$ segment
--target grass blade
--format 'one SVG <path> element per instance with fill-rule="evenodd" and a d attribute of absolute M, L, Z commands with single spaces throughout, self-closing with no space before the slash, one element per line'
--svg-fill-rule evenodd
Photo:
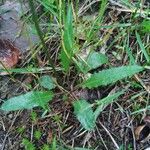
<path fill-rule="evenodd" d="M 65 25 L 64 29 L 65 28 L 62 34 L 63 34 L 62 39 L 62 48 L 63 48 L 61 52 L 61 62 L 66 72 L 68 71 L 71 61 L 73 54 L 73 46 L 74 42 L 73 31 L 73 20 L 72 11 L 71 4 L 68 8 L 67 16 L 65 20 Z"/>
<path fill-rule="evenodd" d="M 134 65 L 136 62 L 131 49 L 129 46 L 129 35 L 128 35 L 124 42 L 126 53 L 127 53 L 130 60 L 130 65 Z"/>
<path fill-rule="evenodd" d="M 58 17 L 58 14 L 56 13 L 57 9 L 56 11 L 57 8 L 54 4 L 47 1 L 38 0 L 40 4 L 44 6 L 45 8 L 46 9 L 55 16 Z"/>
<path fill-rule="evenodd" d="M 147 52 L 143 44 L 139 34 L 138 33 L 137 31 L 136 34 L 137 41 L 140 47 L 143 54 L 144 55 L 147 62 L 148 64 L 150 61 L 150 57 Z"/>
<path fill-rule="evenodd" d="M 124 91 L 120 91 L 122 92 L 118 92 L 108 96 L 100 100 L 97 100 L 97 104 L 98 106 L 94 112 L 95 117 L 95 121 L 99 115 L 107 106 L 113 102 L 114 102 L 114 99 L 116 101 L 118 97 L 124 93 Z"/>

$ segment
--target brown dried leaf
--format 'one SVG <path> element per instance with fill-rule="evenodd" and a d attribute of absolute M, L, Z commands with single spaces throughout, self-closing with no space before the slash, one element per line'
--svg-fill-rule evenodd
<path fill-rule="evenodd" d="M 4 40 L 0 39 L 0 69 L 6 69 L 4 68 L 9 69 L 10 69 L 14 67 L 15 67 L 19 60 L 20 51 L 8 40 L 2 39 Z M 0 73 L 1 75 L 8 74 L 6 73 Z"/>
<path fill-rule="evenodd" d="M 150 130 L 149 126 L 145 125 L 142 125 L 138 126 L 135 130 L 135 137 L 137 141 L 144 142 L 148 140 L 149 140 L 150 136 Z"/>

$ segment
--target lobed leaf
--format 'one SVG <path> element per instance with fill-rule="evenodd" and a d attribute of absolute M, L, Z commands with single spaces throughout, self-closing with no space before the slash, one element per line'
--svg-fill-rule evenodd
<path fill-rule="evenodd" d="M 108 96 L 100 100 L 97 100 L 96 103 L 92 104 L 90 104 L 85 100 L 82 99 L 82 100 L 75 101 L 73 105 L 74 107 L 74 112 L 77 117 L 77 118 L 83 127 L 87 130 L 91 130 L 95 127 L 96 121 L 96 120 L 98 116 L 105 108 L 107 106 L 113 102 L 115 99 L 116 101 L 118 97 L 124 93 L 124 91 L 120 91 L 122 92 L 118 92 L 114 94 Z M 94 112 L 92 108 L 94 106 L 97 106 L 96 110 Z"/>
<path fill-rule="evenodd" d="M 22 94 L 22 95 L 11 98 L 6 101 L 2 104 L 1 109 L 5 111 L 12 111 L 24 109 L 31 109 L 38 106 L 44 107 L 47 103 L 48 102 L 53 99 L 53 94 L 52 92 L 38 91 L 32 91 L 25 94 Z"/>
<path fill-rule="evenodd" d="M 83 88 L 88 87 L 88 88 L 92 88 L 100 86 L 105 86 L 109 84 L 113 83 L 117 81 L 133 75 L 139 72 L 144 70 L 144 68 L 140 66 L 134 65 L 130 66 L 123 66 L 109 69 L 105 70 L 102 71 L 91 75 L 91 77 L 89 78 L 81 84 Z"/>
<path fill-rule="evenodd" d="M 74 112 L 77 117 L 77 118 L 85 129 L 88 130 L 92 130 L 95 126 L 95 120 L 94 113 L 92 109 L 92 105 L 90 104 L 85 100 L 77 100 L 79 101 L 75 101 L 73 105 L 74 107 Z"/>

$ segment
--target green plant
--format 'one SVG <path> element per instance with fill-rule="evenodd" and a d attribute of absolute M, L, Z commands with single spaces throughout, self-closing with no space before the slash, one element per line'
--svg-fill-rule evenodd
<path fill-rule="evenodd" d="M 20 135 L 21 134 L 25 131 L 25 127 L 23 126 L 18 128 L 17 127 L 17 131 Z"/>
<path fill-rule="evenodd" d="M 137 31 L 136 34 L 137 41 L 139 45 L 144 56 L 148 64 L 150 61 L 150 55 L 149 55 L 147 50 L 145 48 L 143 44 L 139 34 L 138 33 Z"/>
<path fill-rule="evenodd" d="M 50 150 L 50 146 L 46 144 L 44 144 L 41 149 L 42 150 Z"/>
<path fill-rule="evenodd" d="M 68 1 L 66 6 L 66 1 L 51 1 L 47 0 L 45 1 L 37 0 L 45 9 L 45 13 L 47 13 L 54 18 L 53 23 L 58 22 L 54 25 L 59 29 L 56 34 L 59 35 L 59 46 L 60 50 L 58 54 L 59 56 L 57 59 L 57 64 L 54 63 L 46 44 L 46 39 L 50 39 L 49 35 L 44 36 L 41 30 L 38 16 L 35 11 L 33 0 L 29 0 L 29 5 L 31 10 L 33 21 L 35 24 L 36 29 L 41 41 L 41 45 L 40 46 L 45 55 L 48 62 L 48 66 L 41 68 L 36 67 L 16 69 L 11 69 L 10 72 L 13 72 L 27 74 L 29 73 L 36 74 L 47 72 L 47 75 L 42 75 L 39 79 L 36 75 L 39 84 L 36 89 L 21 95 L 9 99 L 2 104 L 1 109 L 5 111 L 11 111 L 23 109 L 31 109 L 38 106 L 42 107 L 44 110 L 48 110 L 48 104 L 53 98 L 55 94 L 55 88 L 59 89 L 67 98 L 71 96 L 74 109 L 74 113 L 82 125 L 86 130 L 93 130 L 96 124 L 96 120 L 100 113 L 110 104 L 116 101 L 125 91 L 121 91 L 108 94 L 104 98 L 96 100 L 91 104 L 85 99 L 75 99 L 71 94 L 70 89 L 65 87 L 66 85 L 62 80 L 62 76 L 69 78 L 71 73 L 75 70 L 75 73 L 71 76 L 75 76 L 77 73 L 78 79 L 73 89 L 78 90 L 81 88 L 86 88 L 93 89 L 97 87 L 102 87 L 111 85 L 115 83 L 133 76 L 138 73 L 143 71 L 147 68 L 139 65 L 135 62 L 134 55 L 129 47 L 128 39 L 122 42 L 127 52 L 121 52 L 128 55 L 130 59 L 129 65 L 124 65 L 117 67 L 113 67 L 110 63 L 110 58 L 108 58 L 106 49 L 103 53 L 96 51 L 97 46 L 102 46 L 110 35 L 108 32 L 105 36 L 103 40 L 99 40 L 97 33 L 101 27 L 103 20 L 103 16 L 107 7 L 107 0 L 102 0 L 100 4 L 100 9 L 98 15 L 95 20 L 91 23 L 87 21 L 87 24 L 89 24 L 89 31 L 85 37 L 83 45 L 80 45 L 79 41 L 80 37 L 77 37 L 76 31 L 78 27 L 78 23 L 77 20 L 79 19 L 72 2 Z M 142 53 L 148 65 L 150 59 L 148 53 L 143 44 L 140 35 L 136 30 L 136 38 L 139 45 Z M 133 26 L 130 24 L 117 24 L 119 23 L 109 26 L 105 26 L 105 28 L 113 28 L 112 29 L 119 27 L 121 28 L 122 32 L 121 35 L 124 35 L 126 30 L 122 30 L 122 28 Z M 23 142 L 26 147 L 30 147 L 34 149 L 34 146 L 25 138 Z M 59 115 L 54 115 L 53 119 L 57 123 L 59 123 L 61 119 Z M 93 70 L 103 66 L 107 66 L 108 69 L 104 69 L 101 71 Z M 82 50 L 90 48 L 90 49 L 84 57 L 82 54 Z M 35 135 L 38 140 L 41 134 L 39 131 Z M 32 119 L 35 123 L 36 119 L 34 114 Z M 54 140 L 53 147 L 56 147 L 56 143 Z M 107 49 L 111 50 L 111 46 Z M 51 73 L 48 74 L 49 70 Z M 114 54 L 117 56 L 115 52 Z"/>
<path fill-rule="evenodd" d="M 34 107 L 41 106 L 42 108 L 46 108 L 47 103 L 51 100 L 52 100 L 53 96 L 53 93 L 52 92 L 36 91 L 33 91 L 29 92 L 25 94 L 23 94 L 19 96 L 11 98 L 4 103 L 2 104 L 1 109 L 5 111 L 12 111 L 22 109 L 30 109 Z"/>
<path fill-rule="evenodd" d="M 55 88 L 56 86 L 53 81 L 53 80 L 50 76 L 46 75 L 41 77 L 40 76 L 39 83 L 40 85 L 46 89 L 50 90 Z"/>
<path fill-rule="evenodd" d="M 34 134 L 35 139 L 38 140 L 40 139 L 42 134 L 40 130 L 36 130 Z"/>
<path fill-rule="evenodd" d="M 145 21 L 144 19 L 140 26 L 141 29 L 143 33 L 150 33 L 150 21 L 145 19 Z"/>
<path fill-rule="evenodd" d="M 29 139 L 24 138 L 22 142 L 25 147 L 25 150 L 35 150 L 36 149 L 33 143 L 28 140 Z"/>
<path fill-rule="evenodd" d="M 87 130 L 92 130 L 95 126 L 96 120 L 99 115 L 105 108 L 107 106 L 113 102 L 115 99 L 116 101 L 118 97 L 124 93 L 123 91 L 121 92 L 119 92 L 106 97 L 100 100 L 96 100 L 96 102 L 92 104 L 89 103 L 85 100 L 79 100 L 75 102 L 74 103 L 74 110 L 75 108 L 74 112 L 76 115 L 78 119 L 81 123 L 83 127 Z M 93 107 L 96 106 L 95 111 L 93 111 L 92 107 Z"/>
<path fill-rule="evenodd" d="M 36 122 L 37 120 L 37 113 L 33 111 L 31 113 L 31 118 L 33 122 Z"/>

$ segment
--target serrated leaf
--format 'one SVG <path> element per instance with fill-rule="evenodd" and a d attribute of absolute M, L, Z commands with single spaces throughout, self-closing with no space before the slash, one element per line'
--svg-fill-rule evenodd
<path fill-rule="evenodd" d="M 111 95 L 109 95 L 106 97 L 100 100 L 97 100 L 96 102 L 98 106 L 94 112 L 95 117 L 95 121 L 99 115 L 108 105 L 117 100 L 118 97 L 124 93 L 124 91 L 120 91 L 122 92 L 118 92 Z"/>
<path fill-rule="evenodd" d="M 83 88 L 84 87 L 85 89 L 85 87 L 92 88 L 100 86 L 105 86 L 109 84 L 113 83 L 117 81 L 133 75 L 143 70 L 144 70 L 144 68 L 140 66 L 134 65 L 132 66 L 127 66 L 117 67 L 101 71 L 97 73 L 90 75 L 92 76 L 81 84 Z"/>
<path fill-rule="evenodd" d="M 77 117 L 77 118 L 85 129 L 88 130 L 92 130 L 95 126 L 95 120 L 94 113 L 92 109 L 92 105 L 90 104 L 85 100 L 77 100 L 79 101 L 75 101 L 73 105 L 74 107 L 74 112 Z"/>
<path fill-rule="evenodd" d="M 71 6 L 71 4 L 68 8 L 67 16 L 65 20 L 64 30 L 63 35 L 62 44 L 62 48 L 63 48 L 61 52 L 60 59 L 61 57 L 61 62 L 65 71 L 68 71 L 70 63 L 71 63 L 71 61 L 73 54 L 73 46 L 74 42 L 73 29 L 73 19 Z"/>
<path fill-rule="evenodd" d="M 49 76 L 49 75 L 46 75 L 42 76 L 39 80 L 40 85 L 45 88 L 49 90 L 54 89 L 56 86 L 52 78 L 52 77 Z"/>
<path fill-rule="evenodd" d="M 22 95 L 11 98 L 6 101 L 2 104 L 1 109 L 5 111 L 12 111 L 24 109 L 29 109 L 39 106 L 44 107 L 47 103 L 48 102 L 53 99 L 53 94 L 52 92 L 38 91 L 32 91 L 25 94 L 22 94 Z"/>

